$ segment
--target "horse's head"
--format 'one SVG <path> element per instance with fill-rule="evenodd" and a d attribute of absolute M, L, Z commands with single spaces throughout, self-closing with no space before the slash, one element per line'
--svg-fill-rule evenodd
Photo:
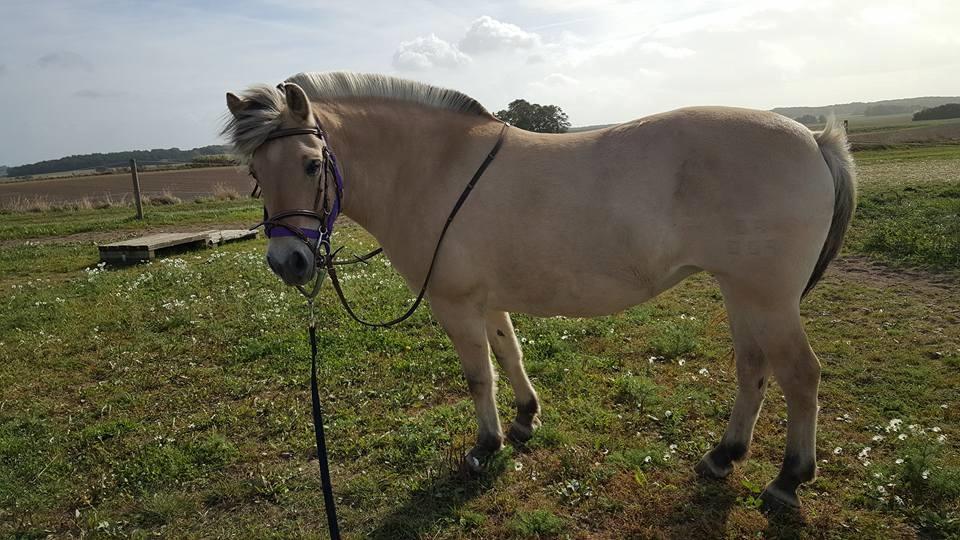
<path fill-rule="evenodd" d="M 258 182 L 264 202 L 265 214 L 277 221 L 267 225 L 266 232 L 269 239 L 266 259 L 271 269 L 288 285 L 304 285 L 312 279 L 316 271 L 315 250 L 323 219 L 314 216 L 298 215 L 283 216 L 289 211 L 306 211 L 322 214 L 331 208 L 334 186 L 325 184 L 325 141 L 320 135 L 319 127 L 307 96 L 300 86 L 292 83 L 285 83 L 278 88 L 260 87 L 241 97 L 227 92 L 227 105 L 233 117 L 224 131 L 232 137 L 234 144 L 246 158 L 252 174 Z"/>

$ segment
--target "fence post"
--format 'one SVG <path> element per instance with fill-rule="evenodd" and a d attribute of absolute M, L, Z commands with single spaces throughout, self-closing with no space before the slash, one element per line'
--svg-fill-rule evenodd
<path fill-rule="evenodd" d="M 131 159 L 130 162 L 134 193 L 134 199 L 136 207 L 136 219 L 141 220 L 143 219 L 143 212 L 141 196 L 141 191 L 137 168 L 137 164 L 135 159 Z"/>

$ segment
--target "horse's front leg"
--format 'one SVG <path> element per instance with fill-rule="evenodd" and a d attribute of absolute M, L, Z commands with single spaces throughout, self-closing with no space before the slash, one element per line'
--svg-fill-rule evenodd
<path fill-rule="evenodd" d="M 483 462 L 502 447 L 504 438 L 495 402 L 496 380 L 491 362 L 483 309 L 471 303 L 462 303 L 446 301 L 442 299 L 431 299 L 431 309 L 450 337 L 457 351 L 470 393 L 475 405 L 478 422 L 478 432 L 476 444 L 467 454 L 466 463 L 473 471 L 479 471 L 482 467 Z"/>

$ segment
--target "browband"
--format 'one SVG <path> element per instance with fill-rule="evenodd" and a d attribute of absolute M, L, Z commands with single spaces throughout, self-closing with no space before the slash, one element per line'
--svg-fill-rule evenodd
<path fill-rule="evenodd" d="M 275 130 L 268 135 L 265 140 L 271 140 L 288 136 L 305 135 L 312 135 L 323 138 L 324 133 L 318 126 L 313 128 L 288 128 Z"/>

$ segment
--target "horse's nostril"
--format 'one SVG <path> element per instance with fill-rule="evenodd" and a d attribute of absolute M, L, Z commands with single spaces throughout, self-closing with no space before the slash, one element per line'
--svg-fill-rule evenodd
<path fill-rule="evenodd" d="M 292 258 L 292 263 L 296 271 L 301 274 L 307 269 L 308 263 L 307 258 L 300 252 L 298 251 L 293 253 Z"/>

